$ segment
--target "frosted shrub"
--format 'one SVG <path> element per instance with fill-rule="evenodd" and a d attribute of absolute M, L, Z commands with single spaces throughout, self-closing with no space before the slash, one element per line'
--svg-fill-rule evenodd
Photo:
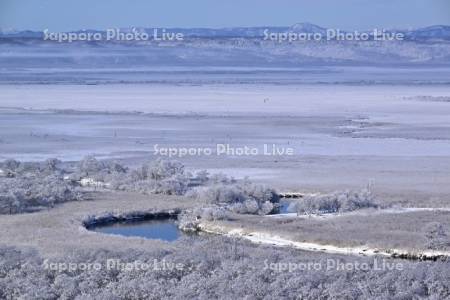
<path fill-rule="evenodd" d="M 187 193 L 191 196 L 197 197 L 207 203 L 214 204 L 220 203 L 224 204 L 241 203 L 249 199 L 256 200 L 258 208 L 255 212 L 255 205 L 242 209 L 254 213 L 260 213 L 269 209 L 269 205 L 265 205 L 264 210 L 261 210 L 263 202 L 278 202 L 277 196 L 272 190 L 252 184 L 247 179 L 238 184 L 236 180 L 223 174 L 217 174 L 209 175 L 207 171 L 200 171 L 193 175 L 185 171 L 184 165 L 177 161 L 158 159 L 150 163 L 147 163 L 133 170 L 129 170 L 117 163 L 113 162 L 106 162 L 98 161 L 94 156 L 88 156 L 79 162 L 76 171 L 67 177 L 73 181 L 79 181 L 83 178 L 90 178 L 95 181 L 107 183 L 108 188 L 116 190 L 131 191 L 135 191 L 148 194 L 153 193 L 173 195 L 183 195 Z M 188 190 L 193 187 L 198 187 L 193 191 Z"/>
<path fill-rule="evenodd" d="M 120 172 L 113 172 L 104 177 L 110 185 L 110 188 L 117 190 L 132 191 L 148 194 L 152 193 L 174 195 L 182 195 L 186 193 L 192 177 L 190 173 L 185 172 L 183 164 L 173 161 L 158 160 L 150 164 L 144 164 L 136 169 L 129 171 L 119 165 L 114 167 L 115 171 L 119 168 Z"/>
<path fill-rule="evenodd" d="M 237 202 L 241 202 L 245 200 L 244 195 L 234 186 L 230 186 L 222 184 L 215 184 L 215 185 L 204 187 L 197 190 L 197 196 L 206 203 L 217 204 L 224 203 L 222 204 Z"/>
<path fill-rule="evenodd" d="M 204 187 L 198 188 L 193 192 L 189 193 L 190 197 L 195 197 L 207 203 L 221 205 L 236 213 L 245 214 L 269 214 L 274 208 L 273 203 L 277 203 L 279 199 L 276 193 L 272 190 L 259 185 L 255 185 L 246 180 L 247 181 L 236 183 L 217 183 Z M 221 182 L 234 182 L 231 180 L 225 180 Z"/>
<path fill-rule="evenodd" d="M 175 161 L 171 161 L 167 160 L 157 159 L 154 163 L 149 166 L 148 171 L 150 179 L 159 180 L 171 177 L 177 175 L 182 175 L 185 173 L 184 170 L 184 165 L 180 163 Z"/>
<path fill-rule="evenodd" d="M 246 182 L 245 180 L 242 186 L 242 189 L 245 195 L 247 195 L 252 198 L 257 200 L 262 203 L 267 202 L 271 202 L 275 203 L 279 202 L 279 198 L 277 193 L 276 193 L 271 189 L 265 187 L 261 185 L 256 185 L 247 180 Z"/>
<path fill-rule="evenodd" d="M 0 192 L 0 213 L 4 214 L 6 213 L 10 214 L 14 213 L 21 212 L 23 208 L 23 196 L 17 192 Z"/>
<path fill-rule="evenodd" d="M 52 207 L 56 204 L 68 201 L 73 201 L 82 199 L 82 195 L 79 189 L 75 186 L 63 179 L 63 175 L 64 171 L 61 167 L 61 161 L 53 158 L 42 162 L 19 162 L 15 160 L 7 160 L 0 164 L 2 169 L 6 169 L 14 173 L 13 178 L 4 177 L 0 177 L 0 213 L 4 214 L 8 214 L 32 211 L 45 207 Z"/>
<path fill-rule="evenodd" d="M 123 174 L 127 172 L 127 170 L 125 167 L 114 161 L 101 161 L 97 160 L 94 156 L 86 156 L 78 163 L 77 168 L 74 173 L 69 176 L 73 180 L 78 181 L 83 178 L 90 178 L 96 181 L 106 182 L 111 180 L 118 174 Z"/>
<path fill-rule="evenodd" d="M 132 181 L 136 181 L 145 180 L 149 178 L 149 172 L 148 168 L 149 168 L 147 164 L 145 164 L 140 167 L 134 170 L 132 170 L 129 176 Z"/>
<path fill-rule="evenodd" d="M 335 195 L 309 195 L 298 201 L 297 207 L 297 212 L 300 214 L 328 213 L 333 213 L 339 211 L 339 206 L 338 197 Z"/>
<path fill-rule="evenodd" d="M 331 194 L 317 195 L 308 195 L 297 201 L 297 213 L 302 214 L 312 214 L 331 213 L 351 211 L 364 208 L 377 207 L 373 196 L 370 191 L 365 189 L 357 192 L 353 191 L 337 192 Z"/>
<path fill-rule="evenodd" d="M 110 172 L 115 174 L 120 173 L 125 173 L 127 170 L 127 168 L 126 168 L 117 162 L 116 161 L 112 161 L 107 164 L 108 168 L 110 171 Z"/>
<path fill-rule="evenodd" d="M 193 211 L 184 211 L 180 214 L 178 216 L 178 224 L 179 228 L 185 231 L 189 231 L 194 232 L 199 230 L 198 225 L 199 227 L 200 221 L 200 220 L 199 216 L 201 212 L 199 210 L 195 210 Z"/>
<path fill-rule="evenodd" d="M 244 204 L 239 202 L 237 203 L 230 204 L 226 207 L 229 209 L 233 212 L 236 213 L 241 214 L 245 214 L 246 212 L 246 208 Z"/>
<path fill-rule="evenodd" d="M 82 200 L 82 193 L 75 187 L 66 182 L 62 178 L 55 176 L 42 177 L 37 176 L 35 177 L 24 177 L 5 179 L 0 180 L 0 213 L 6 214 L 17 213 L 28 211 L 42 207 L 51 207 L 59 203 L 70 201 Z"/>
<path fill-rule="evenodd" d="M 101 162 L 91 156 L 87 156 L 78 165 L 78 169 L 76 175 L 72 174 L 70 178 L 78 178 L 78 180 L 84 177 L 89 177 L 96 181 L 108 183 L 109 188 L 117 190 L 130 191 L 135 191 L 147 194 L 152 193 L 157 193 L 173 195 L 181 195 L 186 192 L 189 184 L 189 178 L 192 176 L 184 171 L 184 167 L 180 162 L 163 160 L 159 159 L 149 164 L 145 164 L 131 171 L 116 162 Z"/>
<path fill-rule="evenodd" d="M 228 210 L 223 207 L 208 207 L 200 209 L 199 213 L 198 213 L 200 218 L 209 221 L 222 220 L 226 220 L 230 219 L 230 215 Z"/>
<path fill-rule="evenodd" d="M 8 159 L 3 162 L 2 167 L 9 170 L 14 171 L 19 167 L 20 164 L 21 163 L 13 159 Z"/>
<path fill-rule="evenodd" d="M 246 211 L 246 213 L 253 214 L 257 214 L 260 207 L 259 206 L 257 201 L 253 199 L 248 199 L 243 202 Z"/>
<path fill-rule="evenodd" d="M 210 207 L 196 208 L 192 210 L 186 210 L 182 212 L 182 213 L 178 215 L 178 225 L 182 230 L 187 231 L 198 231 L 200 223 L 203 220 L 209 221 L 224 220 L 230 220 L 231 218 L 229 210 L 224 207 L 216 206 L 212 206 Z"/>
<path fill-rule="evenodd" d="M 448 261 L 422 262 L 402 261 L 402 270 L 397 270 L 368 268 L 363 270 L 356 268 L 346 271 L 325 267 L 318 269 L 300 268 L 290 271 L 277 271 L 272 266 L 310 264 L 325 266 L 329 260 L 338 260 L 344 264 L 373 265 L 374 258 L 347 257 L 330 254 L 324 255 L 316 253 L 294 251 L 287 249 L 255 245 L 245 241 L 218 236 L 204 236 L 200 238 L 187 238 L 176 241 L 174 246 L 162 248 L 159 244 L 140 250 L 130 248 L 113 250 L 75 250 L 50 258 L 47 263 L 82 263 L 101 264 L 101 270 L 79 268 L 73 271 L 61 271 L 45 268 L 45 259 L 36 251 L 0 246 L 0 299 L 176 299 L 378 299 L 448 299 L 450 288 L 450 266 Z M 182 269 L 164 270 L 129 270 L 122 268 L 107 270 L 105 261 L 109 258 L 119 259 L 123 263 L 133 263 L 138 261 L 152 266 L 155 261 L 182 264 Z M 380 265 L 382 261 L 375 257 Z"/>
<path fill-rule="evenodd" d="M 86 174 L 87 176 L 100 172 L 105 169 L 106 169 L 106 165 L 102 162 L 97 160 L 94 156 L 85 156 L 78 164 L 78 168 L 80 172 Z"/>
<path fill-rule="evenodd" d="M 339 211 L 351 211 L 363 208 L 370 207 L 374 207 L 374 197 L 370 190 L 365 189 L 358 192 L 347 192 L 341 193 L 338 197 L 338 202 L 340 205 Z"/>
<path fill-rule="evenodd" d="M 0 169 L 8 171 L 12 173 L 16 176 L 35 176 L 33 175 L 45 176 L 55 174 L 59 174 L 63 171 L 59 167 L 62 162 L 55 158 L 51 158 L 41 162 L 21 162 L 11 159 L 7 160 L 0 164 Z"/>
<path fill-rule="evenodd" d="M 188 178 L 182 175 L 179 175 L 168 178 L 167 178 L 160 180 L 156 180 L 152 182 L 153 187 L 152 192 L 154 193 L 172 195 L 182 195 L 187 191 L 189 180 Z"/>
<path fill-rule="evenodd" d="M 261 206 L 260 211 L 261 209 L 261 214 L 265 215 L 271 213 L 273 211 L 274 207 L 274 206 L 271 202 L 267 201 L 265 201 Z"/>
<path fill-rule="evenodd" d="M 440 223 L 436 222 L 432 222 L 427 224 L 424 229 L 424 233 L 426 238 L 427 238 L 427 245 L 426 243 L 427 248 L 431 249 L 438 250 L 445 247 L 449 247 L 450 245 L 450 238 L 447 233 L 444 226 Z"/>
<path fill-rule="evenodd" d="M 33 186 L 33 192 L 34 196 L 25 198 L 17 193 L 2 194 L 3 211 L 22 211 L 23 207 L 37 206 L 41 205 L 51 206 L 55 203 L 63 202 L 72 197 L 76 200 L 77 196 L 70 193 L 75 186 L 86 186 L 125 191 L 134 191 L 146 194 L 188 195 L 199 199 L 206 203 L 223 206 L 240 213 L 257 214 L 267 214 L 273 210 L 273 203 L 278 203 L 278 196 L 274 191 L 265 187 L 253 184 L 248 179 L 239 182 L 222 174 L 209 175 L 207 171 L 200 171 L 193 175 L 185 170 L 184 165 L 179 162 L 159 159 L 131 170 L 114 161 L 101 161 L 92 156 L 86 156 L 72 168 L 65 169 L 61 168 L 62 162 L 56 159 L 50 159 L 40 163 L 23 163 L 13 160 L 4 161 L 1 165 L 15 171 L 15 176 L 20 177 L 17 181 L 8 181 L 12 183 Z M 18 191 L 30 194 L 29 188 L 23 188 Z"/>

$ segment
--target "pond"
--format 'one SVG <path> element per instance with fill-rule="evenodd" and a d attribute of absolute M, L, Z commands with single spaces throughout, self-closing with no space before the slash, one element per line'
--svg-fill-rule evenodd
<path fill-rule="evenodd" d="M 162 220 L 153 220 L 131 221 L 123 221 L 93 226 L 90 230 L 97 232 L 108 234 L 115 234 L 130 237 L 134 236 L 137 237 L 141 237 L 149 239 L 157 239 L 172 242 L 187 234 L 178 228 L 174 219 L 164 219 Z"/>

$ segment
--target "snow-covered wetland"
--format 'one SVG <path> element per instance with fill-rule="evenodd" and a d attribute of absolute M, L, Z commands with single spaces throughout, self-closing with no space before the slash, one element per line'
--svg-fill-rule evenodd
<path fill-rule="evenodd" d="M 195 41 L 160 52 L 158 46 L 98 48 L 88 44 L 81 55 L 74 57 L 75 46 L 66 47 L 5 44 L 0 56 L 0 220 L 0 299 L 287 299 L 447 299 L 450 295 L 450 72 L 445 61 L 448 56 L 448 43 L 423 44 L 411 42 L 413 50 L 404 55 L 403 43 L 388 49 L 393 67 L 378 65 L 359 66 L 367 61 L 367 51 L 384 52 L 372 45 L 366 45 L 353 57 L 334 43 L 332 62 L 345 61 L 329 67 L 310 57 L 317 49 L 287 48 L 277 54 L 273 45 L 248 46 L 241 59 L 234 48 L 236 41 Z M 227 67 L 228 60 L 249 62 L 245 67 Z M 221 43 L 229 43 L 231 57 L 218 55 L 225 51 Z M 258 61 L 257 51 L 274 60 Z M 289 60 L 299 50 L 303 60 Z M 147 58 L 140 68 L 137 57 Z M 216 65 L 209 60 L 219 57 Z M 187 56 L 178 55 L 181 48 Z"/>
<path fill-rule="evenodd" d="M 247 176 L 257 184 L 262 184 L 277 191 L 309 194 L 361 189 L 369 185 L 380 207 L 351 212 L 337 212 L 338 218 L 328 218 L 325 211 L 318 216 L 293 214 L 264 216 L 271 208 L 254 213 L 245 199 L 259 196 L 226 188 L 221 192 L 220 178 L 203 194 L 168 196 L 173 186 L 132 187 L 133 192 L 113 191 L 123 179 L 105 174 L 80 174 L 70 179 L 95 178 L 83 181 L 88 187 L 76 187 L 86 200 L 62 204 L 56 203 L 35 212 L 1 216 L 2 260 L 6 267 L 1 283 L 5 295 L 26 295 L 47 298 L 83 294 L 118 298 L 213 297 L 220 295 L 271 295 L 275 297 L 370 297 L 385 290 L 385 284 L 389 285 L 389 296 L 399 294 L 444 297 L 448 296 L 449 212 L 440 208 L 449 208 L 450 181 L 449 104 L 441 101 L 422 101 L 420 97 L 447 97 L 450 93 L 448 86 L 399 86 L 305 85 L 280 87 L 256 85 L 186 86 L 136 85 L 132 86 L 104 85 L 3 85 L 0 100 L 3 107 L 0 113 L 1 158 L 37 162 L 57 156 L 72 173 L 83 157 L 90 153 L 106 163 L 114 160 L 131 169 L 158 158 L 183 162 L 186 171 L 195 174 L 205 168 L 210 174 L 223 173 L 241 180 Z M 85 228 L 86 218 L 172 210 L 188 213 L 186 228 L 212 233 L 208 235 L 185 235 L 175 229 L 176 239 L 169 242 L 128 233 L 91 231 Z M 155 145 L 161 148 L 209 148 L 217 150 L 217 144 L 227 144 L 235 148 L 248 146 L 260 149 L 259 155 L 175 155 L 171 157 L 155 153 Z M 222 200 L 213 203 L 210 197 L 236 197 L 249 207 L 241 213 L 242 208 L 208 213 L 206 220 L 198 209 L 218 209 Z M 264 154 L 264 144 L 293 148 L 293 155 Z M 135 262 L 146 263 L 147 270 L 129 272 L 126 268 L 136 268 Z M 94 264 L 99 270 L 84 270 L 86 262 Z M 89 101 L 91 95 L 103 101 Z M 18 180 L 4 176 L 1 181 Z M 395 211 L 411 207 L 411 212 Z"/>
<path fill-rule="evenodd" d="M 247 176 L 271 184 L 283 191 L 330 191 L 349 188 L 361 188 L 372 182 L 378 192 L 389 191 L 392 195 L 402 192 L 410 194 L 415 206 L 421 206 L 445 200 L 450 191 L 448 170 L 450 165 L 449 121 L 450 107 L 448 102 L 431 100 L 449 96 L 450 88 L 446 85 L 315 85 L 270 85 L 170 86 L 154 85 L 2 85 L 0 127 L 1 159 L 40 160 L 55 157 L 65 160 L 79 160 L 89 153 L 101 158 L 125 159 L 130 163 L 137 163 L 156 156 L 182 161 L 191 169 L 207 169 L 217 173 L 221 172 L 240 178 Z M 178 152 L 170 155 L 157 150 L 186 148 L 195 150 L 193 155 L 184 155 Z M 233 150 L 246 147 L 258 149 L 258 155 L 236 155 Z M 274 148 L 293 149 L 292 155 L 279 155 L 273 152 Z M 217 154 L 218 145 L 229 146 L 230 150 Z M 431 202 L 422 205 L 417 197 L 424 197 Z M 201 153 L 203 149 L 211 149 L 211 155 Z"/>

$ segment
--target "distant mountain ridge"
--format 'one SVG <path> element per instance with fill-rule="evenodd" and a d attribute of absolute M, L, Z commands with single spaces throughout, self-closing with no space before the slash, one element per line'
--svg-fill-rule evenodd
<path fill-rule="evenodd" d="M 269 26 L 247 27 L 211 28 L 164 28 L 169 33 L 182 33 L 184 37 L 211 38 L 254 38 L 263 37 L 266 30 L 271 33 L 282 33 L 286 32 L 305 33 L 316 33 L 325 34 L 327 29 L 311 23 L 298 23 L 291 26 Z M 435 25 L 412 30 L 394 29 L 384 29 L 388 32 L 396 32 L 403 33 L 408 40 L 430 40 L 434 39 L 441 40 L 450 40 L 450 26 L 446 25 Z M 26 30 L 22 31 L 6 30 L 0 30 L 0 38 L 43 38 L 45 34 L 41 31 L 36 31 Z M 131 27 L 129 28 L 120 28 L 121 31 L 126 32 L 134 28 L 142 32 L 153 34 L 154 29 L 162 30 L 163 28 L 156 28 Z M 92 30 L 88 29 L 86 30 L 68 31 L 71 32 L 78 32 L 105 33 L 105 30 Z M 343 32 L 353 32 L 350 30 L 340 30 Z M 360 31 L 363 32 L 371 32 L 369 31 Z"/>

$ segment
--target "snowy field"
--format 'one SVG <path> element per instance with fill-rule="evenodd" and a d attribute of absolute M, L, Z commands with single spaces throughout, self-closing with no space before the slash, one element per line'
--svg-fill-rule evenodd
<path fill-rule="evenodd" d="M 154 84 L 113 84 L 83 85 L 55 84 L 33 85 L 22 84 L 18 85 L 1 85 L 0 104 L 0 159 L 41 160 L 51 157 L 57 157 L 64 160 L 78 160 L 87 154 L 94 154 L 98 157 L 120 159 L 128 164 L 139 163 L 155 156 L 154 146 L 180 148 L 186 147 L 216 149 L 217 144 L 227 144 L 236 148 L 248 146 L 260 149 L 258 155 L 190 155 L 171 158 L 181 160 L 190 169 L 208 169 L 214 172 L 221 172 L 241 178 L 248 176 L 255 180 L 270 184 L 283 190 L 329 190 L 363 187 L 371 182 L 377 191 L 398 196 L 406 192 L 417 205 L 421 196 L 428 201 L 448 202 L 450 160 L 450 86 L 441 84 L 411 85 L 397 84 L 362 85 L 338 84 L 291 84 L 287 85 L 259 84 L 168 85 Z M 294 149 L 293 155 L 263 155 L 264 144 Z"/>

